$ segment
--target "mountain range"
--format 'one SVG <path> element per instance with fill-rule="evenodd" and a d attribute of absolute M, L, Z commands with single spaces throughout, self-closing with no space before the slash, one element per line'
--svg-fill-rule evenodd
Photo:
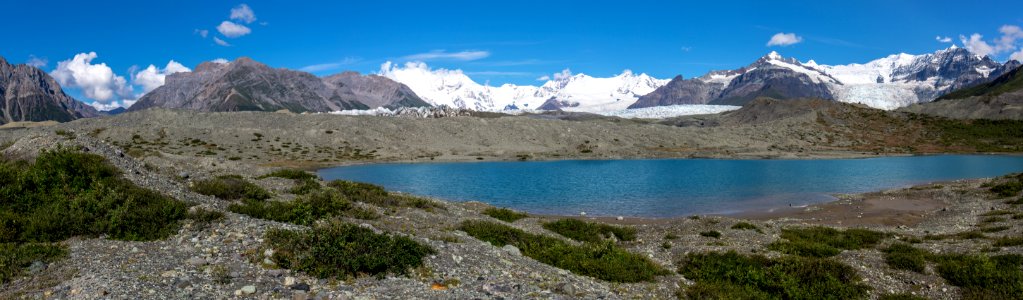
<path fill-rule="evenodd" d="M 267 111 L 288 110 L 294 112 L 325 112 L 358 109 L 431 106 L 405 85 L 380 76 L 372 75 L 363 76 L 353 72 L 348 72 L 321 78 L 309 73 L 285 69 L 272 68 L 249 58 L 242 57 L 230 62 L 208 62 L 200 64 L 191 72 L 174 73 L 167 76 L 164 85 L 144 95 L 128 111 L 134 111 L 155 107 L 209 111 Z"/>
<path fill-rule="evenodd" d="M 4 58 L 0 56 L 0 124 L 29 121 L 52 121 L 65 122 L 81 118 L 101 116 L 101 114 L 92 107 L 76 100 L 64 93 L 60 86 L 50 75 L 38 68 L 23 64 L 17 65 L 11 65 Z"/>

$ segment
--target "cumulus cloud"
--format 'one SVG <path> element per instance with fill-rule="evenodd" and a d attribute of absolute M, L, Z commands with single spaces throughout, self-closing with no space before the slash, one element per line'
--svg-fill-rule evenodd
<path fill-rule="evenodd" d="M 251 33 L 251 29 L 243 25 L 239 24 L 229 21 L 224 21 L 219 25 L 217 26 L 217 30 L 223 35 L 230 38 L 235 38 L 243 36 Z"/>
<path fill-rule="evenodd" d="M 561 71 L 561 72 L 553 74 L 553 77 L 555 81 L 563 80 L 572 77 L 572 73 L 570 69 L 565 69 Z"/>
<path fill-rule="evenodd" d="M 779 32 L 771 37 L 771 39 L 767 42 L 766 46 L 787 46 L 795 44 L 802 42 L 802 37 L 798 36 L 794 33 L 785 33 Z"/>
<path fill-rule="evenodd" d="M 984 40 L 983 35 L 978 33 L 974 33 L 968 36 L 964 35 L 959 36 L 964 48 L 980 56 L 997 56 L 1006 53 L 1011 53 L 1008 59 L 1018 59 L 1023 58 L 1023 51 L 1017 52 L 1012 52 L 1020 48 L 1020 42 L 1023 41 L 1023 28 L 1015 25 L 1004 25 L 999 28 L 1001 36 L 996 39 L 989 42 Z"/>
<path fill-rule="evenodd" d="M 246 4 L 241 4 L 231 9 L 230 14 L 230 19 L 250 24 L 256 20 L 256 16 L 250 7 Z"/>
<path fill-rule="evenodd" d="M 213 39 L 216 44 L 222 46 L 226 47 L 230 47 L 232 45 L 227 42 L 217 37 L 214 37 Z"/>
<path fill-rule="evenodd" d="M 305 66 L 299 69 L 299 70 L 307 72 L 318 72 L 338 69 L 344 66 L 353 64 L 357 63 L 361 61 L 361 59 L 352 57 L 347 57 L 340 61 Z"/>
<path fill-rule="evenodd" d="M 143 95 L 161 86 L 165 83 L 166 76 L 172 74 L 182 72 L 190 72 L 190 69 L 171 59 L 164 68 L 158 68 L 154 65 L 150 65 L 146 68 L 133 74 L 132 75 L 132 83 L 141 87 Z"/>
<path fill-rule="evenodd" d="M 488 51 L 472 51 L 450 52 L 443 50 L 434 50 L 429 52 L 410 55 L 403 57 L 407 60 L 418 61 L 446 60 L 469 61 L 482 59 L 491 55 Z"/>
<path fill-rule="evenodd" d="M 538 81 L 548 81 L 552 78 L 549 76 L 547 74 L 536 79 Z"/>
<path fill-rule="evenodd" d="M 936 35 L 935 40 L 941 43 L 952 43 L 952 38 L 947 36 L 941 37 L 943 36 L 937 36 Z"/>
<path fill-rule="evenodd" d="M 220 64 L 226 64 L 230 62 L 226 59 L 222 58 L 215 58 L 217 59 L 213 59 L 212 62 Z"/>
<path fill-rule="evenodd" d="M 996 50 L 989 44 L 983 40 L 983 36 L 977 33 L 973 33 L 968 39 L 965 35 L 960 35 L 960 40 L 965 48 L 971 52 L 981 56 L 985 56 L 993 54 Z"/>
<path fill-rule="evenodd" d="M 28 60 L 24 63 L 26 64 L 33 67 L 40 68 L 44 67 L 48 64 L 48 60 L 45 58 L 40 58 L 33 56 L 35 55 L 30 55 Z"/>
<path fill-rule="evenodd" d="M 128 97 L 133 92 L 124 77 L 118 76 L 104 63 L 92 64 L 92 60 L 99 56 L 94 52 L 76 54 L 72 59 L 59 62 L 56 68 L 50 73 L 63 87 L 72 87 L 81 89 L 85 97 L 92 99 L 103 104 L 108 104 L 117 97 Z"/>
<path fill-rule="evenodd" d="M 208 36 L 209 32 L 208 30 L 204 30 L 196 29 L 194 32 L 199 35 L 203 38 L 205 38 Z"/>
<path fill-rule="evenodd" d="M 1011 60 L 1015 60 L 1021 62 L 1023 62 L 1023 50 L 1020 50 L 1010 55 L 1009 59 Z"/>

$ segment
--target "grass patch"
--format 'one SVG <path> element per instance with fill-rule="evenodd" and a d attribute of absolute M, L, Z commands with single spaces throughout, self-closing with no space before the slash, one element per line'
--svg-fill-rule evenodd
<path fill-rule="evenodd" d="M 524 213 L 517 212 L 510 209 L 504 208 L 488 208 L 482 213 L 499 220 L 506 222 L 511 223 L 524 218 L 528 217 L 528 214 Z"/>
<path fill-rule="evenodd" d="M 365 275 L 381 277 L 387 274 L 406 274 L 412 269 L 422 266 L 424 257 L 436 253 L 433 249 L 406 237 L 374 233 L 372 230 L 348 223 L 333 222 L 328 224 L 317 226 L 309 230 L 296 231 L 276 229 L 266 232 L 264 245 L 274 251 L 271 259 L 277 266 L 302 272 L 320 278 L 338 278 L 343 279 Z"/>
<path fill-rule="evenodd" d="M 1010 229 L 1010 227 L 1008 226 L 996 226 L 992 227 L 985 227 L 978 229 L 982 232 L 987 233 L 991 233 L 1004 231 Z"/>
<path fill-rule="evenodd" d="M 669 233 L 664 236 L 664 239 L 669 240 L 675 240 L 679 238 L 679 236 L 678 235 Z"/>
<path fill-rule="evenodd" d="M 272 195 L 267 191 L 261 187 L 250 182 L 238 175 L 222 175 L 212 179 L 197 181 L 192 185 L 191 190 L 197 193 L 214 197 L 225 200 L 238 200 L 242 199 L 261 200 L 269 199 Z"/>
<path fill-rule="evenodd" d="M 1002 237 L 994 240 L 993 246 L 998 247 L 1011 247 L 1023 245 L 1023 236 L 1019 237 Z"/>
<path fill-rule="evenodd" d="M 41 152 L 33 165 L 26 162 L 0 162 L 0 243 L 47 242 L 58 242 L 75 235 L 97 236 L 105 234 L 114 239 L 127 240 L 153 240 L 163 238 L 176 233 L 181 219 L 185 218 L 188 205 L 157 192 L 141 188 L 121 177 L 120 171 L 98 155 L 82 153 L 66 149 Z"/>
<path fill-rule="evenodd" d="M 1013 212 L 1005 210 L 993 210 L 995 211 L 990 211 L 986 213 L 978 215 L 981 216 L 995 216 L 1008 215 L 1013 214 Z"/>
<path fill-rule="evenodd" d="M 67 256 L 67 248 L 61 245 L 46 243 L 26 243 L 22 244 L 10 243 L 0 243 L 0 283 L 5 283 L 23 274 L 26 268 L 36 261 L 40 261 L 48 263 Z"/>
<path fill-rule="evenodd" d="M 326 218 L 340 216 L 347 216 L 362 219 L 374 219 L 379 217 L 376 213 L 356 206 L 340 192 L 332 188 L 317 190 L 301 196 L 291 201 L 274 201 L 250 199 L 245 199 L 228 207 L 230 211 L 258 218 L 302 225 L 312 225 L 315 221 Z"/>
<path fill-rule="evenodd" d="M 383 207 L 410 207 L 424 209 L 430 209 L 438 207 L 436 204 L 429 200 L 423 198 L 387 192 L 383 187 L 371 184 L 339 180 L 329 181 L 328 186 L 336 189 L 353 201 L 371 204 Z"/>
<path fill-rule="evenodd" d="M 567 218 L 556 221 L 544 223 L 544 228 L 574 240 L 590 243 L 596 243 L 602 241 L 606 238 L 611 238 L 612 236 L 621 241 L 631 241 L 636 239 L 636 229 L 629 227 L 613 226 L 613 225 L 589 222 L 571 218 Z"/>
<path fill-rule="evenodd" d="M 993 216 L 991 217 L 987 217 L 981 220 L 979 224 L 988 224 L 992 223 L 1003 222 L 1007 220 L 1006 218 L 1002 217 Z"/>
<path fill-rule="evenodd" d="M 255 178 L 258 179 L 263 179 L 272 177 L 279 178 L 298 180 L 311 179 L 318 179 L 318 177 L 311 173 L 300 170 L 290 169 L 282 169 Z"/>
<path fill-rule="evenodd" d="M 690 253 L 680 263 L 679 273 L 689 279 L 694 280 L 696 284 L 679 293 L 679 298 L 687 297 L 691 299 L 851 299 L 864 298 L 869 288 L 859 282 L 859 278 L 853 268 L 830 259 L 794 257 L 784 257 L 777 259 L 771 259 L 758 255 L 747 256 L 731 251 L 725 253 Z"/>
<path fill-rule="evenodd" d="M 739 222 L 730 227 L 732 228 L 730 229 L 737 230 L 753 230 L 759 233 L 763 232 L 756 226 L 750 223 L 746 222 Z"/>
<path fill-rule="evenodd" d="M 887 294 L 879 296 L 878 300 L 926 300 L 926 298 L 925 298 L 907 293 L 903 293 L 899 294 Z"/>
<path fill-rule="evenodd" d="M 543 263 L 579 274 L 613 282 L 630 282 L 653 281 L 656 276 L 667 275 L 669 272 L 643 256 L 631 253 L 623 249 L 617 247 L 612 243 L 598 243 L 576 246 L 556 238 L 533 234 L 499 223 L 484 221 L 465 221 L 460 225 L 459 229 L 476 238 L 498 247 L 506 245 L 511 245 L 520 249 L 522 254 Z"/>
<path fill-rule="evenodd" d="M 838 254 L 844 250 L 852 250 L 872 247 L 888 235 L 884 233 L 865 229 L 848 229 L 844 231 L 826 227 L 811 227 L 805 228 L 783 229 L 780 237 L 788 241 L 777 241 L 767 246 L 769 249 L 789 254 L 810 257 L 830 257 Z"/>
<path fill-rule="evenodd" d="M 902 270 L 908 270 L 920 273 L 924 272 L 929 254 L 927 251 L 915 248 L 908 244 L 902 243 L 896 243 L 883 250 L 885 254 L 885 261 L 891 268 Z"/>
<path fill-rule="evenodd" d="M 951 238 L 963 240 L 975 239 L 979 239 L 988 238 L 981 231 L 977 230 L 970 230 L 972 231 L 967 231 L 953 234 L 929 235 L 924 236 L 924 239 L 929 240 L 943 240 Z"/>
<path fill-rule="evenodd" d="M 933 258 L 937 264 L 936 272 L 950 284 L 961 287 L 963 299 L 1013 299 L 1023 295 L 1023 256 L 1015 254 L 995 256 L 953 254 L 940 256 Z"/>
<path fill-rule="evenodd" d="M 211 224 L 218 221 L 222 220 L 225 216 L 222 212 L 196 207 L 187 213 L 186 218 L 191 219 L 195 225 L 199 228 L 206 228 Z"/>
<path fill-rule="evenodd" d="M 1012 181 L 1004 183 L 998 184 L 990 188 L 989 191 L 1000 197 L 1010 197 L 1018 195 L 1023 191 L 1023 184 L 1019 181 Z"/>

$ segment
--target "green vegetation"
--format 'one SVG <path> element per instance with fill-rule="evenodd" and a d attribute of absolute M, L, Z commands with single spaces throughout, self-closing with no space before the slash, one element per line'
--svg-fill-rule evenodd
<path fill-rule="evenodd" d="M 906 293 L 901 293 L 903 294 L 888 294 L 879 296 L 878 300 L 926 300 L 926 298 L 921 297 Z"/>
<path fill-rule="evenodd" d="M 865 297 L 869 287 L 859 283 L 858 276 L 853 268 L 830 259 L 790 257 L 771 259 L 758 255 L 747 256 L 731 251 L 725 253 L 690 253 L 680 263 L 679 273 L 689 279 L 694 280 L 696 284 L 680 292 L 679 298 L 685 296 L 691 299 L 853 299 Z"/>
<path fill-rule="evenodd" d="M 918 249 L 904 243 L 896 243 L 883 250 L 886 262 L 889 266 L 895 269 L 908 270 L 922 273 L 925 269 L 929 253 L 923 250 Z"/>
<path fill-rule="evenodd" d="M 1002 225 L 1004 226 L 1001 226 L 985 227 L 978 229 L 982 232 L 989 233 L 999 232 L 1007 230 L 1011 228 L 1011 227 Z"/>
<path fill-rule="evenodd" d="M 943 240 L 951 238 L 959 239 L 963 240 L 974 239 L 982 239 L 987 237 L 980 231 L 976 230 L 969 231 L 952 234 L 932 235 L 928 235 L 924 236 L 924 239 L 929 240 Z"/>
<path fill-rule="evenodd" d="M 345 195 L 333 188 L 324 188 L 301 196 L 291 201 L 280 201 L 260 200 L 247 198 L 238 203 L 229 206 L 230 211 L 258 218 L 302 225 L 311 225 L 318 220 L 331 217 L 346 216 L 362 219 L 374 219 L 379 217 L 375 212 L 355 206 Z"/>
<path fill-rule="evenodd" d="M 65 256 L 68 250 L 56 243 L 73 236 L 93 236 L 106 235 L 113 239 L 140 241 L 164 238 L 177 232 L 179 221 L 186 217 L 187 204 L 153 191 L 141 188 L 121 177 L 120 171 L 98 155 L 81 153 L 70 149 L 42 151 L 34 163 L 19 161 L 0 161 L 0 282 L 6 282 L 21 274 L 34 261 L 50 262 Z"/>
<path fill-rule="evenodd" d="M 353 201 L 376 205 L 383 207 L 410 207 L 424 209 L 431 209 L 437 207 L 436 204 L 429 200 L 423 198 L 387 192 L 383 187 L 371 184 L 339 180 L 329 181 L 327 186 L 336 189 Z"/>
<path fill-rule="evenodd" d="M 1023 245 L 1023 236 L 1017 237 L 1010 237 L 1002 237 L 994 240 L 993 246 L 998 247 L 1011 247 Z"/>
<path fill-rule="evenodd" d="M 50 263 L 67 255 L 67 249 L 63 246 L 57 244 L 41 243 L 26 243 L 22 244 L 12 243 L 0 243 L 0 283 L 5 283 L 22 274 L 25 268 L 29 266 L 36 261 L 41 261 L 46 263 Z"/>
<path fill-rule="evenodd" d="M 308 179 L 319 179 L 316 175 L 300 170 L 290 169 L 281 169 L 255 178 L 258 179 L 263 179 L 273 177 L 280 178 L 297 180 Z"/>
<path fill-rule="evenodd" d="M 587 222 L 577 219 L 567 218 L 556 221 L 542 224 L 544 228 L 574 240 L 590 243 L 595 243 L 603 241 L 606 238 L 614 237 L 618 240 L 623 241 L 631 241 L 636 239 L 636 229 L 629 227 L 624 227 L 598 223 Z"/>
<path fill-rule="evenodd" d="M 1002 183 L 994 186 L 989 189 L 991 192 L 1000 197 L 1010 197 L 1018 195 L 1023 189 L 1023 184 L 1019 181 L 1009 181 L 1011 182 Z"/>
<path fill-rule="evenodd" d="M 129 240 L 151 240 L 163 238 L 177 232 L 179 221 L 185 217 L 187 208 L 186 204 L 153 191 L 141 188 L 120 176 L 119 170 L 107 163 L 103 157 L 64 149 L 42 152 L 33 164 L 22 162 L 0 162 L 0 239 L 0 243 L 47 242 L 57 242 L 76 235 L 96 236 L 105 234 L 114 239 Z"/>
<path fill-rule="evenodd" d="M 195 225 L 201 228 L 205 228 L 214 222 L 216 222 L 224 218 L 224 214 L 218 211 L 209 210 L 197 207 L 196 207 L 187 213 L 186 218 L 191 219 Z"/>
<path fill-rule="evenodd" d="M 372 230 L 348 223 L 332 222 L 332 223 L 316 226 L 309 230 L 296 231 L 276 229 L 266 232 L 264 246 L 274 250 L 271 259 L 277 266 L 302 272 L 321 278 L 338 278 L 343 279 L 363 274 L 381 277 L 387 274 L 407 274 L 410 269 L 422 266 L 424 256 L 436 253 L 433 249 L 406 237 L 374 233 Z"/>
<path fill-rule="evenodd" d="M 1023 150 L 1023 120 L 988 120 L 984 119 L 972 120 L 953 120 L 930 117 L 920 117 L 926 119 L 925 125 L 929 126 L 932 132 L 937 132 L 940 136 L 940 140 L 943 145 L 957 151 L 965 150 L 955 146 L 966 146 L 976 152 L 1018 152 Z"/>
<path fill-rule="evenodd" d="M 669 272 L 643 256 L 631 253 L 609 242 L 588 244 L 581 246 L 572 245 L 560 239 L 528 233 L 512 227 L 494 222 L 482 221 L 465 221 L 460 225 L 459 229 L 480 240 L 488 242 L 497 247 L 511 245 L 520 249 L 522 254 L 546 264 L 570 271 L 577 274 L 614 282 L 630 282 L 653 281 L 656 276 L 669 274 Z"/>
<path fill-rule="evenodd" d="M 510 209 L 504 208 L 488 208 L 482 213 L 499 220 L 506 222 L 511 223 L 524 218 L 528 217 L 528 214 L 517 212 Z"/>
<path fill-rule="evenodd" d="M 708 231 L 700 232 L 699 234 L 704 237 L 720 238 L 721 237 L 721 233 L 717 231 L 711 230 L 713 231 Z"/>
<path fill-rule="evenodd" d="M 957 99 L 967 98 L 973 96 L 996 96 L 1005 93 L 1023 89 L 1023 72 L 1019 67 L 1002 75 L 989 82 L 957 90 L 938 98 L 938 100 Z"/>
<path fill-rule="evenodd" d="M 730 227 L 732 228 L 730 229 L 739 230 L 753 230 L 759 233 L 763 232 L 756 226 L 750 223 L 746 222 L 739 222 Z"/>
<path fill-rule="evenodd" d="M 953 254 L 934 257 L 933 259 L 937 264 L 936 270 L 938 274 L 951 284 L 961 287 L 964 299 L 1013 299 L 1023 294 L 1023 256 L 1014 254 L 994 256 Z"/>
<path fill-rule="evenodd" d="M 192 191 L 200 194 L 212 196 L 224 200 L 239 200 L 243 199 L 256 200 L 262 200 L 269 199 L 272 195 L 264 189 L 244 179 L 238 175 L 223 175 L 211 179 L 195 182 L 191 188 Z"/>
<path fill-rule="evenodd" d="M 777 241 L 767 246 L 769 249 L 789 254 L 810 257 L 830 257 L 838 254 L 843 250 L 852 250 L 872 247 L 888 235 L 884 233 L 865 229 L 848 229 L 843 231 L 825 227 L 808 227 L 810 228 L 787 229 L 782 230 L 781 238 L 788 241 Z"/>

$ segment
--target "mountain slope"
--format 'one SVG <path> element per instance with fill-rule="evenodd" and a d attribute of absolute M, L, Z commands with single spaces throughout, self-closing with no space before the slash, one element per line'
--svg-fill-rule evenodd
<path fill-rule="evenodd" d="M 353 109 L 366 109 L 378 107 L 423 106 L 423 102 L 405 86 L 382 77 L 366 78 L 355 73 L 345 73 L 325 78 L 319 78 L 309 73 L 284 69 L 275 69 L 247 58 L 240 58 L 228 63 L 207 62 L 199 65 L 191 72 L 176 73 L 167 76 L 165 84 L 142 97 L 128 111 L 134 111 L 155 107 L 186 109 L 202 111 L 274 111 L 285 109 L 294 112 L 324 112 Z"/>
<path fill-rule="evenodd" d="M 955 91 L 944 96 L 933 102 L 915 105 L 904 108 L 905 111 L 961 119 L 1008 119 L 1023 120 L 1023 67 L 1016 68 L 1000 76 L 989 82 Z"/>
<path fill-rule="evenodd" d="M 639 97 L 667 83 L 667 80 L 659 80 L 644 74 L 635 74 L 627 70 L 617 76 L 605 78 L 594 77 L 584 74 L 561 74 L 539 86 L 522 86 L 510 84 L 495 86 L 477 83 L 460 70 L 430 69 L 425 63 L 411 62 L 400 66 L 388 62 L 381 66 L 380 75 L 405 84 L 430 104 L 485 111 L 493 111 L 519 109 L 537 109 L 542 106 L 548 108 L 590 112 L 612 111 L 624 109 Z"/>
<path fill-rule="evenodd" d="M 65 94 L 58 83 L 44 71 L 28 65 L 11 65 L 4 58 L 0 56 L 0 124 L 25 121 L 52 121 L 65 122 L 88 117 L 95 117 L 100 115 L 94 108 L 76 100 Z"/>
<path fill-rule="evenodd" d="M 976 96 L 995 96 L 1016 91 L 1023 89 L 1023 68 L 1017 66 L 1016 68 L 1000 76 L 989 82 L 958 90 L 950 93 L 938 98 L 937 100 L 961 99 Z"/>

